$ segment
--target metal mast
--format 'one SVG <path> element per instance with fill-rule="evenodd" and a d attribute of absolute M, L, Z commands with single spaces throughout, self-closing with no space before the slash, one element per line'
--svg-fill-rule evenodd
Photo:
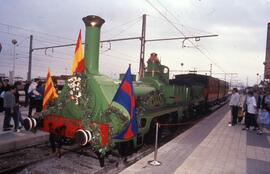
<path fill-rule="evenodd" d="M 145 69 L 144 65 L 145 49 L 145 44 L 146 40 L 145 42 L 146 25 L 146 14 L 143 15 L 142 26 L 141 42 L 140 54 L 140 58 L 139 71 L 139 80 L 143 77 L 144 71 L 144 67 Z"/>
<path fill-rule="evenodd" d="M 29 55 L 28 70 L 27 76 L 27 80 L 30 81 L 31 81 L 31 74 L 32 64 L 32 60 L 33 46 L 33 35 L 30 35 L 30 40 Z"/>

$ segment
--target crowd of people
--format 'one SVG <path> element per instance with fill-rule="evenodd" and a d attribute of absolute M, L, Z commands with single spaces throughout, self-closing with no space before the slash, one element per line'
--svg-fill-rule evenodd
<path fill-rule="evenodd" d="M 2 81 L 0 81 L 0 112 L 4 112 L 3 131 L 8 131 L 12 129 L 14 126 L 14 131 L 16 132 L 20 132 L 20 128 L 21 130 L 23 124 L 23 120 L 20 109 L 22 106 L 20 101 L 19 88 L 22 84 L 20 81 L 16 82 L 12 85 L 10 85 L 8 80 L 6 79 Z M 42 111 L 42 107 L 44 91 L 44 83 L 38 79 L 33 79 L 35 80 L 30 83 L 25 82 L 27 83 L 24 85 L 25 96 L 24 107 L 27 107 L 29 104 L 29 108 L 28 117 L 32 117 L 32 112 L 35 107 L 37 113 Z M 11 124 L 11 119 L 13 119 L 13 121 L 14 125 Z"/>
<path fill-rule="evenodd" d="M 234 126 L 238 123 L 237 122 L 241 123 L 244 117 L 243 127 L 242 130 L 249 130 L 252 126 L 254 131 L 257 131 L 257 134 L 261 135 L 263 133 L 263 129 L 265 128 L 269 128 L 270 126 L 270 92 L 269 90 L 255 89 L 248 89 L 244 94 L 244 99 L 242 103 L 241 101 L 241 97 L 239 93 L 238 92 L 237 88 L 233 88 L 231 98 L 229 104 L 231 108 L 231 121 L 228 126 Z"/>

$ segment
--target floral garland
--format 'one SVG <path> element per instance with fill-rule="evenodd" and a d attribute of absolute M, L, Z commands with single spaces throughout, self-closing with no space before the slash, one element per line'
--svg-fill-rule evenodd
<path fill-rule="evenodd" d="M 94 134 L 91 145 L 91 148 L 95 151 L 100 153 L 102 155 L 100 156 L 105 156 L 108 151 L 113 148 L 113 138 L 114 134 L 118 133 L 113 130 L 112 123 L 112 116 L 115 115 L 116 115 L 119 121 L 119 124 L 123 125 L 127 125 L 128 121 L 128 120 L 118 108 L 111 106 L 110 106 L 101 114 L 100 119 L 101 120 L 97 120 L 101 123 L 95 123 L 91 126 L 91 130 Z M 102 133 L 106 133 L 106 131 L 108 131 L 108 135 L 102 135 Z M 106 129 L 106 126 L 102 126 L 107 124 L 108 126 L 108 130 L 103 130 Z M 105 141 L 107 141 L 105 145 L 103 142 Z M 107 138 L 107 140 L 103 140 L 105 139 L 103 138 Z"/>
<path fill-rule="evenodd" d="M 68 82 L 67 84 L 69 88 L 69 93 L 71 101 L 72 100 L 74 100 L 76 105 L 79 105 L 79 99 L 82 95 L 81 88 L 81 77 L 74 76 L 70 78 L 66 81 Z"/>

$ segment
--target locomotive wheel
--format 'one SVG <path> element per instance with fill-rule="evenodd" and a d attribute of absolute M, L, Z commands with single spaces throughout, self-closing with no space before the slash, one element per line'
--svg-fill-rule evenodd
<path fill-rule="evenodd" d="M 174 113 L 170 115 L 168 122 L 170 124 L 177 124 L 178 122 L 177 112 L 176 114 Z M 177 130 L 177 126 L 175 125 L 171 125 L 173 126 L 169 126 L 168 128 L 171 133 L 175 132 Z"/>
<path fill-rule="evenodd" d="M 100 165 L 100 167 L 104 167 L 105 165 L 105 157 L 101 154 L 98 152 L 96 152 L 96 154 L 98 158 Z"/>
<path fill-rule="evenodd" d="M 184 122 L 188 120 L 188 111 L 184 110 L 186 111 L 183 111 L 182 117 L 180 118 L 180 122 Z"/>
<path fill-rule="evenodd" d="M 121 156 L 126 156 L 131 155 L 134 151 L 133 141 L 129 141 L 127 142 L 123 142 L 119 143 L 117 147 L 118 151 Z"/>

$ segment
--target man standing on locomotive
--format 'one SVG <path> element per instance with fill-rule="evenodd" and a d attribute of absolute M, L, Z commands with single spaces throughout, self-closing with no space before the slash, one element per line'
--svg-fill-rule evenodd
<path fill-rule="evenodd" d="M 233 88 L 232 93 L 230 100 L 229 105 L 231 108 L 231 124 L 230 122 L 229 126 L 233 126 L 237 124 L 238 108 L 239 110 L 240 102 L 240 96 L 238 92 L 237 88 Z"/>

